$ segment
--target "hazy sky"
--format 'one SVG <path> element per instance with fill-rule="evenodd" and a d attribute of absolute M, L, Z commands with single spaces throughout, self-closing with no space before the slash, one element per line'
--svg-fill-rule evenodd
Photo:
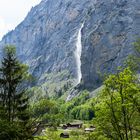
<path fill-rule="evenodd" d="M 31 7 L 36 5 L 42 0 L 0 0 L 0 41 L 2 37 L 2 36 L 8 32 L 10 30 L 15 28 L 25 17 L 31 8 Z"/>

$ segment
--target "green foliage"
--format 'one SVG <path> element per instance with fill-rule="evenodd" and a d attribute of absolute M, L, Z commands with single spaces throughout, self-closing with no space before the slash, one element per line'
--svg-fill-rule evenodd
<path fill-rule="evenodd" d="M 45 139 L 50 140 L 61 140 L 60 136 L 56 133 L 58 132 L 47 130 L 46 131 L 46 137 L 45 135 L 44 140 L 47 140 Z M 42 140 L 43 140 L 43 139 L 42 138 Z"/>
<path fill-rule="evenodd" d="M 46 132 L 44 132 L 44 136 L 40 136 L 35 138 L 35 140 L 64 140 L 64 138 L 60 138 L 60 134 L 63 133 L 63 130 L 58 130 L 46 129 Z M 84 131 L 80 130 L 76 131 L 77 130 L 71 130 L 73 131 L 68 131 L 70 137 L 66 139 L 69 140 L 92 140 L 92 136 L 91 138 L 92 135 L 88 134 L 85 134 Z"/>
<path fill-rule="evenodd" d="M 86 120 L 91 120 L 94 116 L 94 112 L 92 107 L 88 105 L 83 105 L 75 107 L 70 111 L 72 117 L 74 118 L 72 119 Z"/>
<path fill-rule="evenodd" d="M 81 93 L 81 95 L 68 102 L 64 102 L 66 101 L 59 99 L 53 100 L 55 99 L 41 99 L 37 102 L 33 104 L 30 110 L 32 111 L 32 117 L 35 118 L 39 118 L 39 120 L 46 124 L 56 127 L 57 125 L 58 127 L 60 123 L 68 122 L 72 119 L 89 120 L 90 120 L 94 117 L 94 113 L 92 105 L 87 102 L 89 99 L 89 95 L 87 91 L 85 91 Z"/>
<path fill-rule="evenodd" d="M 140 39 L 139 39 L 133 44 L 134 46 L 134 54 L 129 56 L 127 60 L 126 59 L 126 64 L 124 65 L 131 67 L 129 68 L 133 71 L 137 71 L 136 72 L 140 70 Z"/>
<path fill-rule="evenodd" d="M 53 100 L 49 99 L 41 99 L 41 100 L 34 104 L 33 104 L 31 109 L 32 113 L 32 117 L 35 118 L 40 118 L 38 119 L 44 123 L 48 123 L 46 124 L 51 125 L 55 127 L 59 125 L 61 122 L 62 124 L 63 118 L 64 120 L 64 116 L 59 110 L 59 106 L 61 105 L 57 102 Z"/>
<path fill-rule="evenodd" d="M 54 104 L 56 103 L 47 99 L 43 99 L 41 100 L 35 104 L 34 104 L 32 109 L 34 113 L 34 116 L 37 116 L 45 114 L 46 112 L 49 113 L 53 111 L 54 111 L 56 105 Z"/>
<path fill-rule="evenodd" d="M 106 85 L 104 89 L 96 100 L 95 112 L 96 118 L 95 117 L 94 122 L 96 125 L 96 130 L 94 133 L 94 137 L 100 137 L 101 135 L 106 138 L 116 140 L 132 140 L 139 137 L 140 135 L 140 126 L 139 124 L 140 120 L 139 115 L 140 117 L 140 85 L 138 80 L 136 76 L 128 67 L 121 72 L 115 75 L 110 75 L 107 80 L 103 83 Z"/>
<path fill-rule="evenodd" d="M 61 106 L 60 110 L 61 108 L 61 112 L 65 115 L 65 118 L 70 119 L 75 119 L 86 120 L 90 120 L 94 117 L 94 113 L 92 105 L 88 103 L 90 96 L 89 98 L 89 93 L 86 91 L 82 91 L 84 92 L 81 92 L 80 96 L 76 97 L 72 100 L 68 102 L 67 102 Z"/>
<path fill-rule="evenodd" d="M 0 70 L 0 124 L 1 122 L 0 129 L 0 139 L 4 138 L 8 140 L 12 140 L 17 139 L 23 140 L 27 139 L 32 138 L 31 133 L 31 129 L 28 124 L 30 117 L 28 110 L 28 99 L 25 95 L 26 90 L 24 89 L 24 85 L 27 83 L 25 82 L 29 77 L 30 75 L 28 74 L 26 65 L 21 64 L 16 57 L 16 50 L 14 46 L 6 46 L 4 52 L 4 56 Z"/>

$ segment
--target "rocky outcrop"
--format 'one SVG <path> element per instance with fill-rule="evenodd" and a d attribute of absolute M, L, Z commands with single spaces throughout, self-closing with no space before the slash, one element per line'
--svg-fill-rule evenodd
<path fill-rule="evenodd" d="M 85 27 L 83 31 L 83 42 L 82 59 L 81 57 L 82 63 L 82 67 L 83 85 L 87 88 L 97 88 L 101 83 L 100 73 L 102 75 L 105 73 L 114 73 L 117 69 L 118 66 L 121 66 L 124 60 L 129 54 L 133 53 L 133 49 L 132 44 L 136 39 L 140 37 L 140 7 L 137 5 L 140 5 L 140 1 L 136 0 L 97 0 L 94 6 L 94 10 L 90 13 L 90 15 L 87 20 L 86 18 Z"/>
<path fill-rule="evenodd" d="M 14 44 L 17 48 L 18 55 L 20 59 L 29 65 L 31 69 L 30 68 L 31 73 L 35 76 L 40 80 L 40 79 L 44 73 L 59 72 L 66 70 L 68 70 L 71 77 L 77 79 L 77 66 L 74 53 L 76 49 L 76 45 L 79 28 L 81 27 L 81 25 L 86 18 L 89 9 L 93 9 L 93 0 L 80 0 L 76 1 L 68 0 L 43 0 L 39 5 L 31 9 L 24 21 L 19 25 L 15 29 L 4 36 L 0 44 L 0 46 L 4 46 L 6 44 Z M 40 81 L 37 83 L 41 84 Z"/>
<path fill-rule="evenodd" d="M 77 71 L 78 67 L 75 55 L 77 41 L 77 37 L 80 29 L 83 23 L 83 27 L 81 31 L 82 48 L 81 61 L 81 67 L 82 77 L 81 84 L 86 88 L 90 89 L 99 87 L 101 83 L 100 73 L 110 73 L 115 72 L 117 67 L 121 65 L 123 61 L 127 56 L 133 52 L 132 46 L 132 42 L 138 37 L 140 37 L 140 11 L 139 4 L 140 6 L 140 1 L 136 0 L 43 0 L 40 4 L 32 8 L 23 22 L 19 25 L 12 31 L 5 35 L 0 43 L 1 48 L 6 44 L 12 44 L 16 45 L 19 58 L 26 63 L 29 64 L 31 73 L 37 77 L 37 84 L 39 85 L 49 81 L 49 79 L 43 75 L 47 73 L 63 73 L 63 71 L 67 70 L 69 74 L 63 78 L 59 78 L 67 81 L 69 78 L 73 79 L 77 79 L 78 75 Z"/>

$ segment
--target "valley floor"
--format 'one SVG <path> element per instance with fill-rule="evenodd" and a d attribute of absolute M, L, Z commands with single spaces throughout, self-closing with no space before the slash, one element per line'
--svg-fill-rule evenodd
<path fill-rule="evenodd" d="M 58 129 L 48 128 L 44 129 L 40 135 L 41 136 L 36 137 L 35 140 L 65 140 L 63 139 L 70 140 L 88 140 L 86 139 L 90 138 L 91 132 L 87 132 L 86 133 L 85 128 L 88 128 L 90 124 L 85 124 L 80 128 L 71 128 L 63 129 L 60 127 L 56 128 Z M 59 136 L 62 134 L 66 135 L 66 138 L 64 137 Z"/>

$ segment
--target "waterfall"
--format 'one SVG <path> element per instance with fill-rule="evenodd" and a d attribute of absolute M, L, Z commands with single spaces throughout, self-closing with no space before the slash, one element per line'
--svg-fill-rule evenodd
<path fill-rule="evenodd" d="M 81 33 L 83 26 L 84 28 L 84 23 L 83 23 L 80 28 L 78 32 L 78 34 L 76 44 L 76 48 L 75 53 L 77 68 L 77 78 L 76 83 L 79 84 L 81 80 L 82 76 L 81 69 L 81 60 L 82 46 L 82 40 L 81 42 L 82 37 L 82 33 Z"/>

